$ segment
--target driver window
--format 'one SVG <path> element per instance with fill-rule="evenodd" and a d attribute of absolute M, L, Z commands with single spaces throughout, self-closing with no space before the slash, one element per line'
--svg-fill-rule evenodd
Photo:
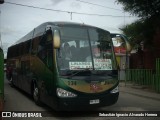
<path fill-rule="evenodd" d="M 71 60 L 72 59 L 72 55 L 70 45 L 68 42 L 65 42 L 63 45 L 63 56 L 65 60 Z"/>
<path fill-rule="evenodd" d="M 52 68 L 53 64 L 53 50 L 52 37 L 53 39 L 52 35 L 52 31 L 50 30 L 46 32 L 47 33 L 42 36 L 41 35 L 41 39 L 38 47 L 38 55 L 41 60 L 50 68 Z"/>

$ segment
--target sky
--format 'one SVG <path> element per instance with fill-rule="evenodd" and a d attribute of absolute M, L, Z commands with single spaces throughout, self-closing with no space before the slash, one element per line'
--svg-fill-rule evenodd
<path fill-rule="evenodd" d="M 123 32 L 119 29 L 123 26 L 131 23 L 138 19 L 137 17 L 133 16 L 128 13 L 123 11 L 123 7 L 121 4 L 117 4 L 116 0 L 4 0 L 5 2 L 4 4 L 0 4 L 0 12 L 1 10 L 0 19 L 0 30 L 2 47 L 6 57 L 7 48 L 31 31 L 36 27 L 41 24 L 45 22 L 52 21 L 64 21 L 82 23 L 94 26 L 107 30 L 112 33 L 121 33 Z M 21 5 L 26 5 L 29 7 L 23 6 Z M 43 9 L 38 9 L 38 8 L 42 8 Z M 54 11 L 57 10 L 59 11 Z M 84 14 L 79 14 L 82 13 Z"/>

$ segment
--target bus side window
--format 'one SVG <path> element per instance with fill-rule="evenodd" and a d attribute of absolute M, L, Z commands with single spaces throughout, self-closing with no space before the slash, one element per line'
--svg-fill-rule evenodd
<path fill-rule="evenodd" d="M 21 61 L 21 72 L 24 76 L 25 75 L 28 73 L 29 73 L 30 69 L 30 62 L 28 61 Z"/>
<path fill-rule="evenodd" d="M 52 50 L 48 50 L 47 53 L 47 64 L 48 68 L 53 69 L 53 51 Z"/>
<path fill-rule="evenodd" d="M 38 55 L 41 60 L 44 61 L 47 56 L 47 53 L 45 45 L 46 45 L 46 35 L 44 35 L 39 38 L 40 40 L 38 47 Z"/>
<path fill-rule="evenodd" d="M 23 61 L 21 61 L 21 74 L 24 74 L 25 70 L 25 62 Z"/>
<path fill-rule="evenodd" d="M 51 38 L 53 37 L 51 37 L 52 35 L 49 30 L 47 33 L 42 36 L 41 37 L 38 48 L 38 55 L 41 60 L 46 64 L 48 68 L 52 68 L 53 64 L 53 48 Z"/>
<path fill-rule="evenodd" d="M 35 54 L 37 53 L 38 46 L 39 44 L 39 39 L 41 38 L 37 37 L 33 39 L 32 44 L 32 53 Z"/>
<path fill-rule="evenodd" d="M 53 41 L 52 31 L 50 30 L 49 29 L 46 33 L 46 42 L 49 42 Z"/>

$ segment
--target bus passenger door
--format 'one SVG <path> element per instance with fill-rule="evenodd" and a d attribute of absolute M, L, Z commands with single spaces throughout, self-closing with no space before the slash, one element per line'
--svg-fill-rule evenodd
<path fill-rule="evenodd" d="M 30 65 L 30 61 L 28 60 L 26 61 L 21 61 L 21 73 L 20 84 L 20 88 L 24 90 L 29 93 L 30 93 L 30 88 L 31 90 L 30 86 L 31 88 L 30 84 L 31 86 L 31 78 Z"/>
<path fill-rule="evenodd" d="M 53 85 L 52 86 L 53 82 L 53 59 L 52 55 L 53 57 L 52 53 L 53 54 L 52 50 L 48 49 L 47 50 L 47 57 L 46 66 L 47 66 L 45 71 L 46 73 L 45 72 L 46 76 L 46 86 L 47 84 L 46 88 L 47 86 L 48 95 L 52 95 L 52 91 L 53 93 L 52 89 Z"/>
<path fill-rule="evenodd" d="M 41 97 L 40 97 L 43 102 L 45 102 L 45 103 L 50 105 L 50 103 L 51 99 L 50 101 L 53 92 L 52 90 L 53 72 L 53 56 L 52 58 L 53 54 L 52 56 L 53 52 L 52 41 L 48 40 L 47 38 L 47 34 L 44 35 L 44 37 L 43 35 L 39 45 L 40 46 L 38 50 L 38 56 L 43 63 L 44 67 L 43 76 L 42 76 L 40 81 L 42 82 L 40 82 L 41 86 L 40 84 Z"/>

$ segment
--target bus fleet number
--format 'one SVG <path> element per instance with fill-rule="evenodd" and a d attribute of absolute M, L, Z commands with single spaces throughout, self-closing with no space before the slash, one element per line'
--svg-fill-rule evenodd
<path fill-rule="evenodd" d="M 75 81 L 68 81 L 68 85 L 70 86 L 77 85 L 77 82 Z"/>

